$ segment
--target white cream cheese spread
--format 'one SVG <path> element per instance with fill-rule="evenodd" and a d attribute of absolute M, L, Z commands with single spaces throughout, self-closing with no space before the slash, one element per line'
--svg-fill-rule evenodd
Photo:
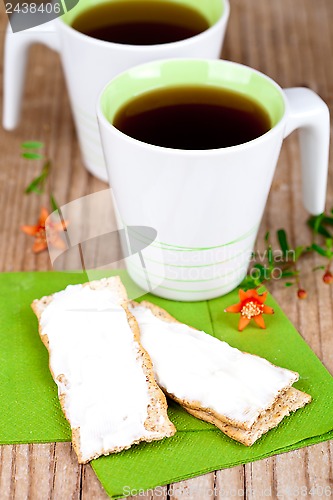
<path fill-rule="evenodd" d="M 141 333 L 141 343 L 148 352 L 153 362 L 154 373 L 156 381 L 166 392 L 180 400 L 185 400 L 191 405 L 199 401 L 201 408 L 210 409 L 248 430 L 263 411 L 271 406 L 279 393 L 298 379 L 298 374 L 289 370 L 272 365 L 266 360 L 257 356 L 244 353 L 202 331 L 198 331 L 184 324 L 165 321 L 155 316 L 149 308 L 139 305 L 135 307 L 130 306 L 130 310 L 137 320 Z"/>
<path fill-rule="evenodd" d="M 50 366 L 58 386 L 59 396 L 65 395 L 65 412 L 72 429 L 80 428 L 80 446 L 83 459 L 88 459 L 105 451 L 119 447 L 128 447 L 143 436 L 150 436 L 154 433 L 146 431 L 144 424 L 147 418 L 147 409 L 149 401 L 147 382 L 139 355 L 138 346 L 128 322 L 126 313 L 113 293 L 106 288 L 93 290 L 88 286 L 73 285 L 56 294 L 41 315 L 41 334 L 49 336 Z M 56 378 L 60 376 L 61 382 Z"/>

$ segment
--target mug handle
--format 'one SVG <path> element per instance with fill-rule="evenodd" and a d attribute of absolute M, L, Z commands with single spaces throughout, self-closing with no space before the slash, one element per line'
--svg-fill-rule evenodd
<path fill-rule="evenodd" d="M 293 131 L 299 128 L 302 166 L 302 184 L 303 204 L 310 214 L 317 215 L 325 211 L 325 207 L 328 167 L 330 136 L 330 119 L 329 110 L 325 102 L 314 92 L 307 88 L 291 88 L 289 89 L 284 89 L 288 107 L 287 114 L 287 123 L 285 133 L 285 138 Z"/>
<path fill-rule="evenodd" d="M 56 51 L 60 51 L 60 44 L 53 20 L 43 25 L 20 32 L 14 33 L 8 23 L 6 34 L 4 56 L 4 93 L 3 126 L 5 130 L 12 130 L 16 128 L 20 119 L 23 91 L 29 50 L 31 45 L 37 43 L 41 43 Z"/>

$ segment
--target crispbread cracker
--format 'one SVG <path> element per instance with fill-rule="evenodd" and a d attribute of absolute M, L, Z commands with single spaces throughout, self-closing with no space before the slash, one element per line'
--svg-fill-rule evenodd
<path fill-rule="evenodd" d="M 73 445 L 78 457 L 79 463 L 86 463 L 102 455 L 119 452 L 130 447 L 132 445 L 144 441 L 149 442 L 155 440 L 159 440 L 174 435 L 176 429 L 167 417 L 167 405 L 166 398 L 154 379 L 151 360 L 148 354 L 141 345 L 140 341 L 139 328 L 135 318 L 129 311 L 127 307 L 127 296 L 126 291 L 119 277 L 113 277 L 83 284 L 83 287 L 89 286 L 93 290 L 97 290 L 106 288 L 113 293 L 115 302 L 125 310 L 130 328 L 133 334 L 133 345 L 135 342 L 138 354 L 137 361 L 141 363 L 141 367 L 146 380 L 149 397 L 149 403 L 147 409 L 147 417 L 144 423 L 144 427 L 148 434 L 133 441 L 130 445 L 124 446 L 114 446 L 108 449 L 99 449 L 88 457 L 83 457 L 81 451 L 81 444 L 80 427 L 72 427 L 72 439 Z M 46 332 L 43 333 L 40 322 L 42 314 L 53 299 L 53 295 L 34 301 L 31 306 L 37 317 L 39 322 L 39 332 L 42 340 L 49 352 L 50 356 L 50 370 L 53 377 L 59 388 L 59 398 L 62 409 L 69 423 L 71 423 L 66 412 L 66 394 L 61 392 L 61 385 L 66 387 L 68 384 L 65 373 L 55 377 L 51 365 L 51 353 L 48 336 Z"/>
<path fill-rule="evenodd" d="M 206 408 L 198 401 L 192 401 L 190 402 L 185 399 L 181 399 L 163 389 L 168 395 L 187 410 L 191 414 L 200 419 L 214 424 L 228 436 L 250 447 L 260 436 L 279 424 L 284 417 L 304 406 L 311 401 L 311 396 L 301 392 L 291 387 L 293 382 L 282 389 L 277 395 L 273 403 L 260 414 L 252 426 L 246 427 L 232 420 L 224 415 L 220 415 L 210 408 Z M 143 301 L 139 304 L 134 302 L 131 303 L 132 307 L 142 306 L 148 309 L 158 318 L 163 321 L 173 323 L 180 323 L 166 311 L 159 307 L 147 301 Z M 295 382 L 298 378 L 297 372 L 290 372 L 296 374 Z"/>
<path fill-rule="evenodd" d="M 250 430 L 245 430 L 229 425 L 218 419 L 208 412 L 197 410 L 183 406 L 186 411 L 195 417 L 213 424 L 229 437 L 247 446 L 251 446 L 264 434 L 278 425 L 283 419 L 291 413 L 303 407 L 311 401 L 311 396 L 292 387 L 288 389 L 285 393 L 281 394 L 274 404 L 272 408 L 268 410 L 260 416 Z"/>

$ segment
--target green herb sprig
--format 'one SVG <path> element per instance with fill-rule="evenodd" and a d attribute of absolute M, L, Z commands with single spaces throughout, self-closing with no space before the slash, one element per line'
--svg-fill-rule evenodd
<path fill-rule="evenodd" d="M 306 246 L 301 246 L 291 247 L 287 233 L 284 229 L 279 229 L 276 233 L 277 240 L 279 244 L 279 248 L 274 251 L 271 243 L 269 231 L 265 236 L 265 251 L 263 255 L 258 252 L 253 255 L 253 265 L 251 266 L 248 274 L 241 285 L 245 289 L 257 288 L 263 291 L 263 287 L 272 280 L 283 279 L 286 287 L 297 285 L 297 297 L 304 300 L 307 296 L 307 291 L 301 286 L 301 272 L 299 266 L 299 261 L 307 255 L 316 253 L 326 260 L 323 265 L 316 266 L 313 271 L 323 270 L 324 272 L 322 279 L 325 284 L 329 284 L 333 283 L 333 276 L 331 270 L 333 258 L 333 222 L 333 208 L 329 214 L 323 213 L 317 216 L 312 216 L 307 220 L 307 224 L 311 232 L 311 242 Z"/>
<path fill-rule="evenodd" d="M 34 193 L 38 195 L 42 195 L 45 191 L 46 185 L 50 179 L 52 168 L 52 164 L 51 160 L 46 158 L 42 152 L 44 148 L 44 143 L 39 141 L 27 141 L 21 144 L 21 157 L 28 160 L 43 160 L 42 167 L 39 175 L 33 179 L 25 189 L 25 194 L 29 194 Z M 52 210 L 53 211 L 59 210 L 59 206 L 55 200 L 54 196 L 51 191 L 49 202 Z"/>

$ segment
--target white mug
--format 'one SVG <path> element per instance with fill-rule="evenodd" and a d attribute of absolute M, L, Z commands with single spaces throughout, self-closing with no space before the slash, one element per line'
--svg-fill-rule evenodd
<path fill-rule="evenodd" d="M 76 6 L 62 17 L 39 27 L 13 34 L 8 25 L 5 49 L 4 92 L 4 104 L 3 125 L 6 130 L 14 129 L 19 122 L 24 75 L 27 61 L 28 47 L 35 43 L 42 43 L 55 50 L 60 52 L 78 136 L 85 166 L 93 175 L 107 182 L 107 176 L 95 112 L 96 102 L 99 92 L 110 79 L 132 66 L 157 59 L 185 57 L 215 58 L 219 57 L 229 15 L 229 0 L 171 0 L 174 2 L 191 7 L 200 12 L 209 22 L 210 28 L 198 35 L 181 41 L 166 44 L 139 46 L 106 42 L 82 34 L 71 27 L 73 20 L 82 12 L 97 4 L 105 3 L 105 0 L 80 0 Z"/>
<path fill-rule="evenodd" d="M 226 61 L 174 59 L 154 62 L 136 67 L 119 75 L 107 85 L 100 96 L 97 113 L 109 176 L 119 212 L 120 225 L 126 226 L 148 226 L 157 230 L 157 239 L 141 253 L 126 258 L 127 268 L 133 280 L 143 288 L 165 298 L 183 301 L 206 300 L 225 294 L 236 287 L 245 277 L 283 141 L 295 129 L 300 127 L 303 179 L 303 199 L 306 209 L 312 214 L 319 214 L 324 210 L 327 179 L 330 128 L 328 108 L 318 95 L 306 88 L 281 89 L 273 80 L 258 71 L 242 65 Z M 114 118 L 120 108 L 132 97 L 155 89 L 182 85 L 213 86 L 239 92 L 260 103 L 269 115 L 272 127 L 265 134 L 251 141 L 236 146 L 209 150 L 189 150 L 171 149 L 143 143 L 124 134 L 113 125 Z M 138 233 L 137 237 L 140 242 L 146 236 Z"/>

